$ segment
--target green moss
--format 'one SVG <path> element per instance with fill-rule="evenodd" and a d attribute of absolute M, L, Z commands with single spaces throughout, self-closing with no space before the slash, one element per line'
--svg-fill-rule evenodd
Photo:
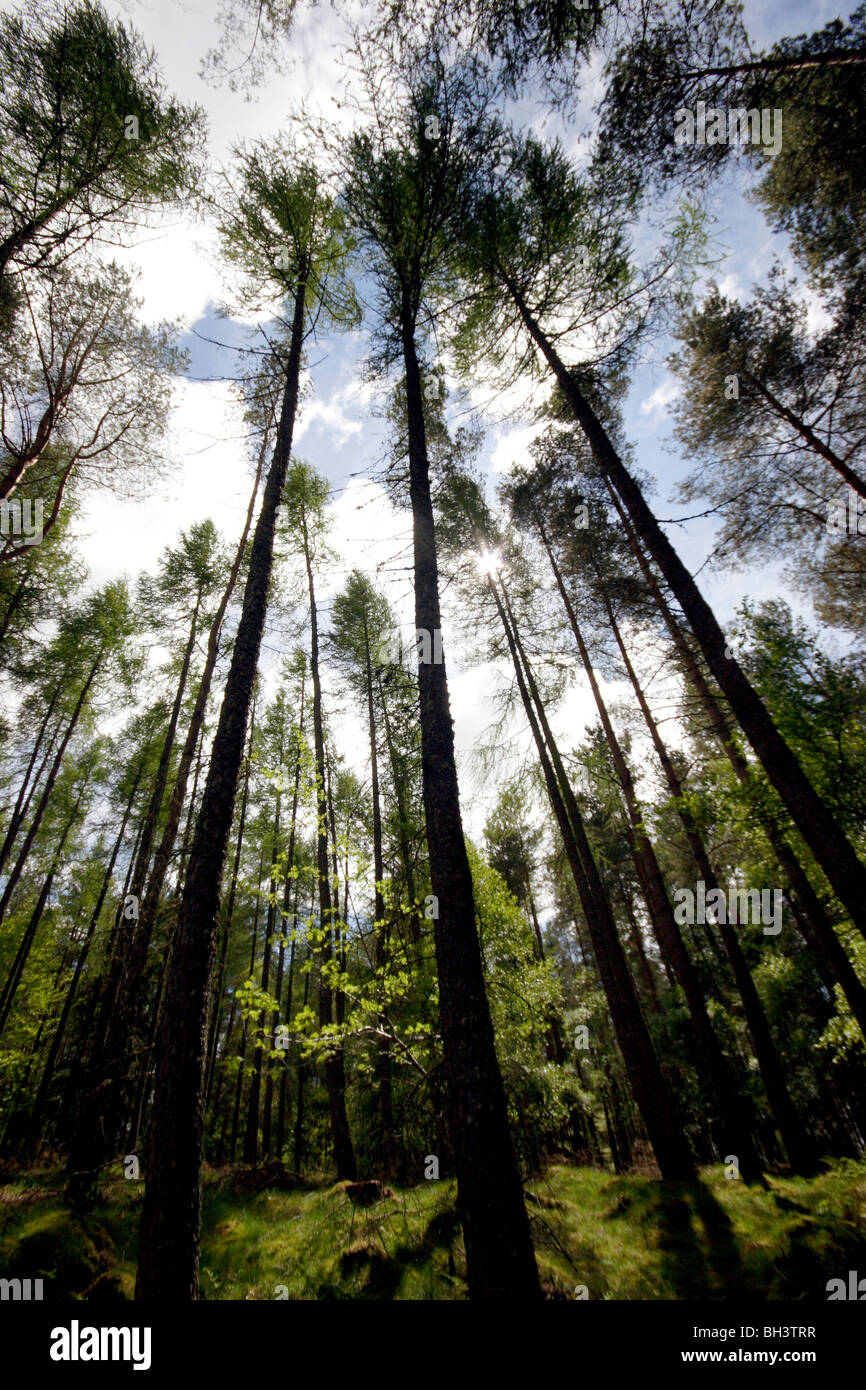
<path fill-rule="evenodd" d="M 723 1167 L 705 1169 L 697 1184 L 670 1184 L 556 1164 L 528 1184 L 528 1209 L 544 1291 L 549 1299 L 574 1299 L 577 1287 L 585 1284 L 590 1299 L 826 1299 L 826 1280 L 866 1267 L 866 1166 L 846 1161 L 811 1179 L 771 1179 L 767 1191 L 726 1180 Z M 426 1182 L 414 1188 L 386 1190 L 381 1199 L 363 1208 L 352 1201 L 341 1184 L 296 1190 L 269 1189 L 249 1198 L 238 1194 L 230 1175 L 206 1175 L 201 1256 L 201 1295 L 210 1300 L 459 1300 L 467 1298 L 465 1260 L 453 1181 Z M 0 1275 L 49 1278 L 46 1295 L 113 1300 L 133 1297 L 142 1185 L 110 1180 L 96 1218 L 85 1220 L 69 1215 L 56 1191 L 42 1196 L 31 1182 L 11 1185 L 0 1208 Z"/>

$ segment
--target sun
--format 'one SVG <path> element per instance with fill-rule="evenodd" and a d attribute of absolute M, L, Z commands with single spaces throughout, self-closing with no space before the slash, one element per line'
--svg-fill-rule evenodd
<path fill-rule="evenodd" d="M 484 549 L 479 554 L 476 561 L 479 572 L 483 575 L 490 577 L 494 576 L 502 567 L 503 562 L 500 551 L 495 550 Z"/>

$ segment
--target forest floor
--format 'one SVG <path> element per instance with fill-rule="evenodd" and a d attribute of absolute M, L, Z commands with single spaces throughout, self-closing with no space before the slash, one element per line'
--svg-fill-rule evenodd
<path fill-rule="evenodd" d="M 525 1184 L 542 1283 L 549 1298 L 632 1299 L 827 1300 L 827 1280 L 866 1270 L 866 1164 L 842 1160 L 811 1180 L 772 1176 L 766 1191 L 725 1179 L 723 1167 L 703 1168 L 698 1184 L 662 1184 L 651 1179 L 555 1164 Z M 466 1297 L 465 1262 L 452 1181 L 430 1182 L 408 1188 L 362 1184 L 353 1199 L 345 1184 L 285 1189 L 285 1172 L 270 1170 L 209 1171 L 206 1176 L 201 1261 L 201 1294 L 209 1300 L 279 1299 L 458 1300 Z M 87 1218 L 73 1216 L 63 1201 L 60 1169 L 6 1175 L 0 1190 L 0 1277 L 45 1278 L 45 1298 L 131 1299 L 143 1183 L 123 1180 L 119 1169 L 103 1188 L 104 1198 Z"/>

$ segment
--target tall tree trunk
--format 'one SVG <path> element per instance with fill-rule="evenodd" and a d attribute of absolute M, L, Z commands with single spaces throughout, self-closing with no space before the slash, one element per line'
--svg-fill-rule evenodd
<path fill-rule="evenodd" d="M 650 915 L 662 952 L 668 956 L 685 997 L 706 1071 L 719 1111 L 724 1144 L 728 1152 L 736 1156 L 743 1179 L 747 1182 L 762 1182 L 761 1164 L 752 1136 L 745 1104 L 730 1076 L 730 1070 L 709 1015 L 700 981 L 679 930 L 652 842 L 647 834 L 632 775 L 604 701 L 573 605 L 541 517 L 536 515 L 539 531 L 582 661 L 625 801 L 627 834 Z"/>
<path fill-rule="evenodd" d="M 245 760 L 243 791 L 241 801 L 236 848 L 231 877 L 225 922 L 223 927 L 214 993 L 214 1000 L 209 1035 L 208 1056 L 205 1085 L 206 1105 L 209 1101 L 214 1077 L 221 1003 L 227 954 L 233 918 L 246 822 L 250 775 L 250 759 L 249 754 Z M 255 718 L 255 702 L 254 698 L 250 726 L 250 744 L 252 740 Z"/>
<path fill-rule="evenodd" d="M 743 1006 L 746 1022 L 773 1117 L 781 1135 L 792 1167 L 799 1173 L 814 1172 L 815 1155 L 805 1127 L 799 1118 L 788 1090 L 765 1012 L 735 932 L 726 918 L 717 925 Z M 640 707 L 692 853 L 699 876 L 704 881 L 708 892 L 720 889 L 718 878 L 684 794 L 684 790 L 632 664 L 609 600 L 605 599 L 611 628 Z"/>
<path fill-rule="evenodd" d="M 300 1175 L 302 1170 L 304 1127 L 304 1110 L 305 1084 L 309 1069 L 299 1046 L 297 1073 L 297 1090 L 295 1122 L 293 1136 L 293 1167 L 295 1172 Z M 309 971 L 305 971 L 304 982 L 303 1009 L 307 1007 L 309 995 Z M 314 900 L 310 906 L 311 917 L 314 909 Z"/>
<path fill-rule="evenodd" d="M 171 951 L 165 1000 L 156 1046 L 156 1071 L 137 1289 L 139 1297 L 157 1300 L 196 1299 L 198 1292 L 204 1075 L 209 994 L 217 933 L 220 889 L 267 606 L 276 522 L 289 460 L 297 402 L 304 329 L 305 286 L 302 279 L 297 289 L 277 444 L 255 530 L 241 616 L 194 837 L 179 916 Z"/>
<path fill-rule="evenodd" d="M 2 875 L 7 860 L 27 810 L 35 782 L 31 788 L 30 780 L 49 724 L 62 689 L 62 682 L 57 683 L 41 723 L 23 779 L 20 786 L 0 852 L 0 875 Z"/>
<path fill-rule="evenodd" d="M 365 603 L 363 628 L 364 638 L 365 673 L 371 765 L 371 792 L 373 816 L 374 884 L 374 933 L 376 945 L 376 969 L 385 977 L 388 961 L 388 927 L 385 904 L 381 886 L 384 879 L 384 868 L 376 722 L 375 718 L 373 673 L 371 657 L 367 608 Z M 377 1041 L 377 1054 L 376 1072 L 378 1085 L 381 1134 L 379 1146 L 379 1164 L 384 1174 L 390 1173 L 393 1165 L 393 1128 L 394 1124 L 392 1082 L 392 1068 L 387 1013 L 380 1012 L 378 1021 L 381 1035 Z"/>
<path fill-rule="evenodd" d="M 234 1164 L 239 1130 L 239 1120 L 246 1062 L 246 1051 L 249 1032 L 249 1019 L 245 1016 L 242 1023 L 241 1047 L 238 1073 L 236 1083 L 229 1153 L 229 1162 Z M 253 923 L 248 979 L 254 979 L 256 953 L 258 938 L 258 926 L 261 904 L 261 899 L 258 891 L 260 886 L 264 863 L 264 849 L 262 848 L 256 882 L 256 896 Z"/>
<path fill-rule="evenodd" d="M 78 815 L 79 809 L 85 793 L 90 773 L 84 779 L 70 814 L 64 823 L 51 865 L 31 914 L 0 996 L 0 1036 L 5 1029 L 24 970 L 58 870 L 61 866 L 66 842 Z"/>
<path fill-rule="evenodd" d="M 637 559 L 682 662 L 686 675 L 735 774 L 754 804 L 756 813 L 774 853 L 789 883 L 804 907 L 811 934 L 806 939 L 815 943 L 820 957 L 827 962 L 841 988 L 862 1032 L 866 1038 L 866 992 L 812 885 L 777 821 L 752 795 L 754 784 L 752 773 L 735 740 L 722 709 L 710 688 L 698 661 L 660 586 L 612 488 L 611 494 L 619 512 L 630 546 Z"/>
<path fill-rule="evenodd" d="M 640 488 L 623 463 L 610 438 L 552 344 L 534 320 L 516 286 L 510 280 L 506 283 L 529 333 L 547 361 L 568 404 L 586 437 L 600 471 L 613 485 L 633 523 L 634 528 L 663 573 L 687 619 L 716 682 L 722 690 L 778 794 L 854 924 L 866 938 L 866 869 L 823 800 L 816 792 L 736 660 L 726 656 L 727 641 L 713 613 L 649 507 Z"/>
<path fill-rule="evenodd" d="M 290 827 L 282 910 L 282 923 L 283 937 L 280 954 L 280 972 L 282 973 L 286 925 L 290 918 L 292 885 L 294 881 L 294 912 L 292 916 L 291 939 L 286 993 L 285 1022 L 288 1028 L 291 1024 L 294 964 L 299 910 L 300 876 L 294 874 L 295 864 L 296 838 L 304 730 L 304 721 L 306 686 L 306 669 L 302 675 L 299 713 L 295 744 L 295 769 Z M 288 1079 L 288 1057 L 284 1057 L 280 1085 L 277 1126 L 277 1159 L 282 1160 L 285 1141 L 285 1125 Z"/>
<path fill-rule="evenodd" d="M 224 620 L 238 579 L 252 524 L 270 431 L 265 429 L 258 457 L 255 477 L 242 531 L 224 590 L 209 629 L 205 661 L 183 748 L 180 757 L 161 839 L 155 855 L 141 912 L 144 930 L 151 932 L 176 842 L 187 791 L 189 777 L 197 747 L 200 749 L 206 711 L 220 649 L 220 642 Z M 194 804 L 195 785 L 189 807 L 191 812 Z M 256 715 L 253 709 L 250 737 Z M 215 997 L 219 999 L 219 983 Z"/>
<path fill-rule="evenodd" d="M 79 1116 L 69 1158 L 68 1198 L 81 1207 L 92 1201 L 100 1169 L 112 1156 L 125 1119 L 123 1087 L 127 1077 L 131 1049 L 141 1010 L 141 997 L 154 917 L 143 918 L 140 913 L 119 936 L 83 1076 Z M 168 778 L 179 719 L 196 641 L 202 594 L 200 587 L 194 606 L 177 685 L 139 843 L 130 888 L 138 903 L 141 899 Z"/>
<path fill-rule="evenodd" d="M 302 522 L 304 551 L 309 597 L 311 634 L 310 641 L 313 726 L 316 780 L 317 836 L 317 866 L 320 928 L 323 940 L 320 956 L 320 975 L 318 1009 L 319 1028 L 324 1029 L 333 1025 L 333 989 L 330 981 L 335 917 L 332 901 L 328 840 L 328 811 L 323 720 L 319 666 L 318 620 L 312 562 L 306 519 Z M 328 1093 L 332 1142 L 338 1178 L 354 1181 L 357 1176 L 357 1167 L 345 1106 L 345 1071 L 342 1045 L 335 1044 L 328 1047 L 323 1069 Z"/>
<path fill-rule="evenodd" d="M 410 935 L 413 943 L 417 945 L 420 935 L 415 876 L 411 850 L 407 832 L 408 816 L 402 772 L 398 763 L 385 691 L 382 684 L 380 672 L 376 672 L 376 680 L 382 711 L 382 720 L 398 814 L 398 834 L 401 862 L 406 882 L 407 893 L 411 911 L 410 924 Z"/>
<path fill-rule="evenodd" d="M 3 921 L 11 899 L 25 866 L 40 827 L 58 776 L 67 747 L 76 728 L 92 684 L 102 660 L 103 652 L 100 648 L 83 685 L 46 779 L 35 813 L 8 878 L 0 903 L 0 922 Z"/>
<path fill-rule="evenodd" d="M 270 1047 L 270 1010 L 261 1010 L 257 1020 L 252 1076 L 248 1100 L 248 1114 L 243 1162 L 253 1165 L 258 1161 L 260 1095 L 265 1046 Z M 279 851 L 281 792 L 277 790 L 272 834 L 271 863 L 262 957 L 261 990 L 267 994 L 270 984 L 270 972 L 276 916 L 275 900 L 276 888 L 275 871 Z M 263 1118 L 262 1153 L 267 1157 L 269 1145 L 269 1115 Z M 282 744 L 280 750 L 280 772 L 282 768 Z"/>
<path fill-rule="evenodd" d="M 663 1178 L 671 1180 L 694 1180 L 695 1170 L 688 1143 L 650 1038 L 578 807 L 563 766 L 519 636 L 492 575 L 487 582 L 495 602 L 513 664 L 522 701 L 539 756 L 549 796 L 592 941 L 596 963 L 635 1100 L 639 1110 Z"/>
<path fill-rule="evenodd" d="M 44 1106 L 82 973 L 87 962 L 92 941 L 113 876 L 115 866 L 124 838 L 143 770 L 143 760 L 138 766 L 125 807 L 118 834 L 115 839 L 97 899 L 90 917 L 85 938 L 77 954 L 76 963 L 50 1047 L 29 1121 L 27 1141 L 28 1147 L 33 1148 L 38 1138 Z"/>
<path fill-rule="evenodd" d="M 434 920 L 434 938 L 439 986 L 441 1027 L 450 1137 L 454 1155 L 471 1297 L 478 1299 L 541 1298 L 541 1293 L 523 1193 L 509 1132 L 505 1094 L 496 1054 L 476 926 L 472 879 L 463 833 L 445 661 L 419 661 L 419 681 L 423 794 L 433 897 L 439 914 Z M 414 320 L 407 292 L 402 308 L 402 339 L 408 419 L 410 491 L 413 516 L 415 606 L 416 629 L 433 647 L 441 633 L 437 554 L 420 374 L 414 335 Z"/>

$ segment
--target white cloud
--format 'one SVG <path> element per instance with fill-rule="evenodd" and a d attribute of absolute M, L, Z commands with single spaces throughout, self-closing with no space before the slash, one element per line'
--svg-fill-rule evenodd
<path fill-rule="evenodd" d="M 544 421 L 503 432 L 500 428 L 496 432 L 498 437 L 490 455 L 490 472 L 498 474 L 509 474 L 515 465 L 527 461 L 529 447 L 545 428 Z"/>
<path fill-rule="evenodd" d="M 640 405 L 640 414 L 649 417 L 653 423 L 659 423 L 667 417 L 669 413 L 668 407 L 679 398 L 682 392 L 682 385 L 672 374 L 667 374 L 659 385 Z"/>

